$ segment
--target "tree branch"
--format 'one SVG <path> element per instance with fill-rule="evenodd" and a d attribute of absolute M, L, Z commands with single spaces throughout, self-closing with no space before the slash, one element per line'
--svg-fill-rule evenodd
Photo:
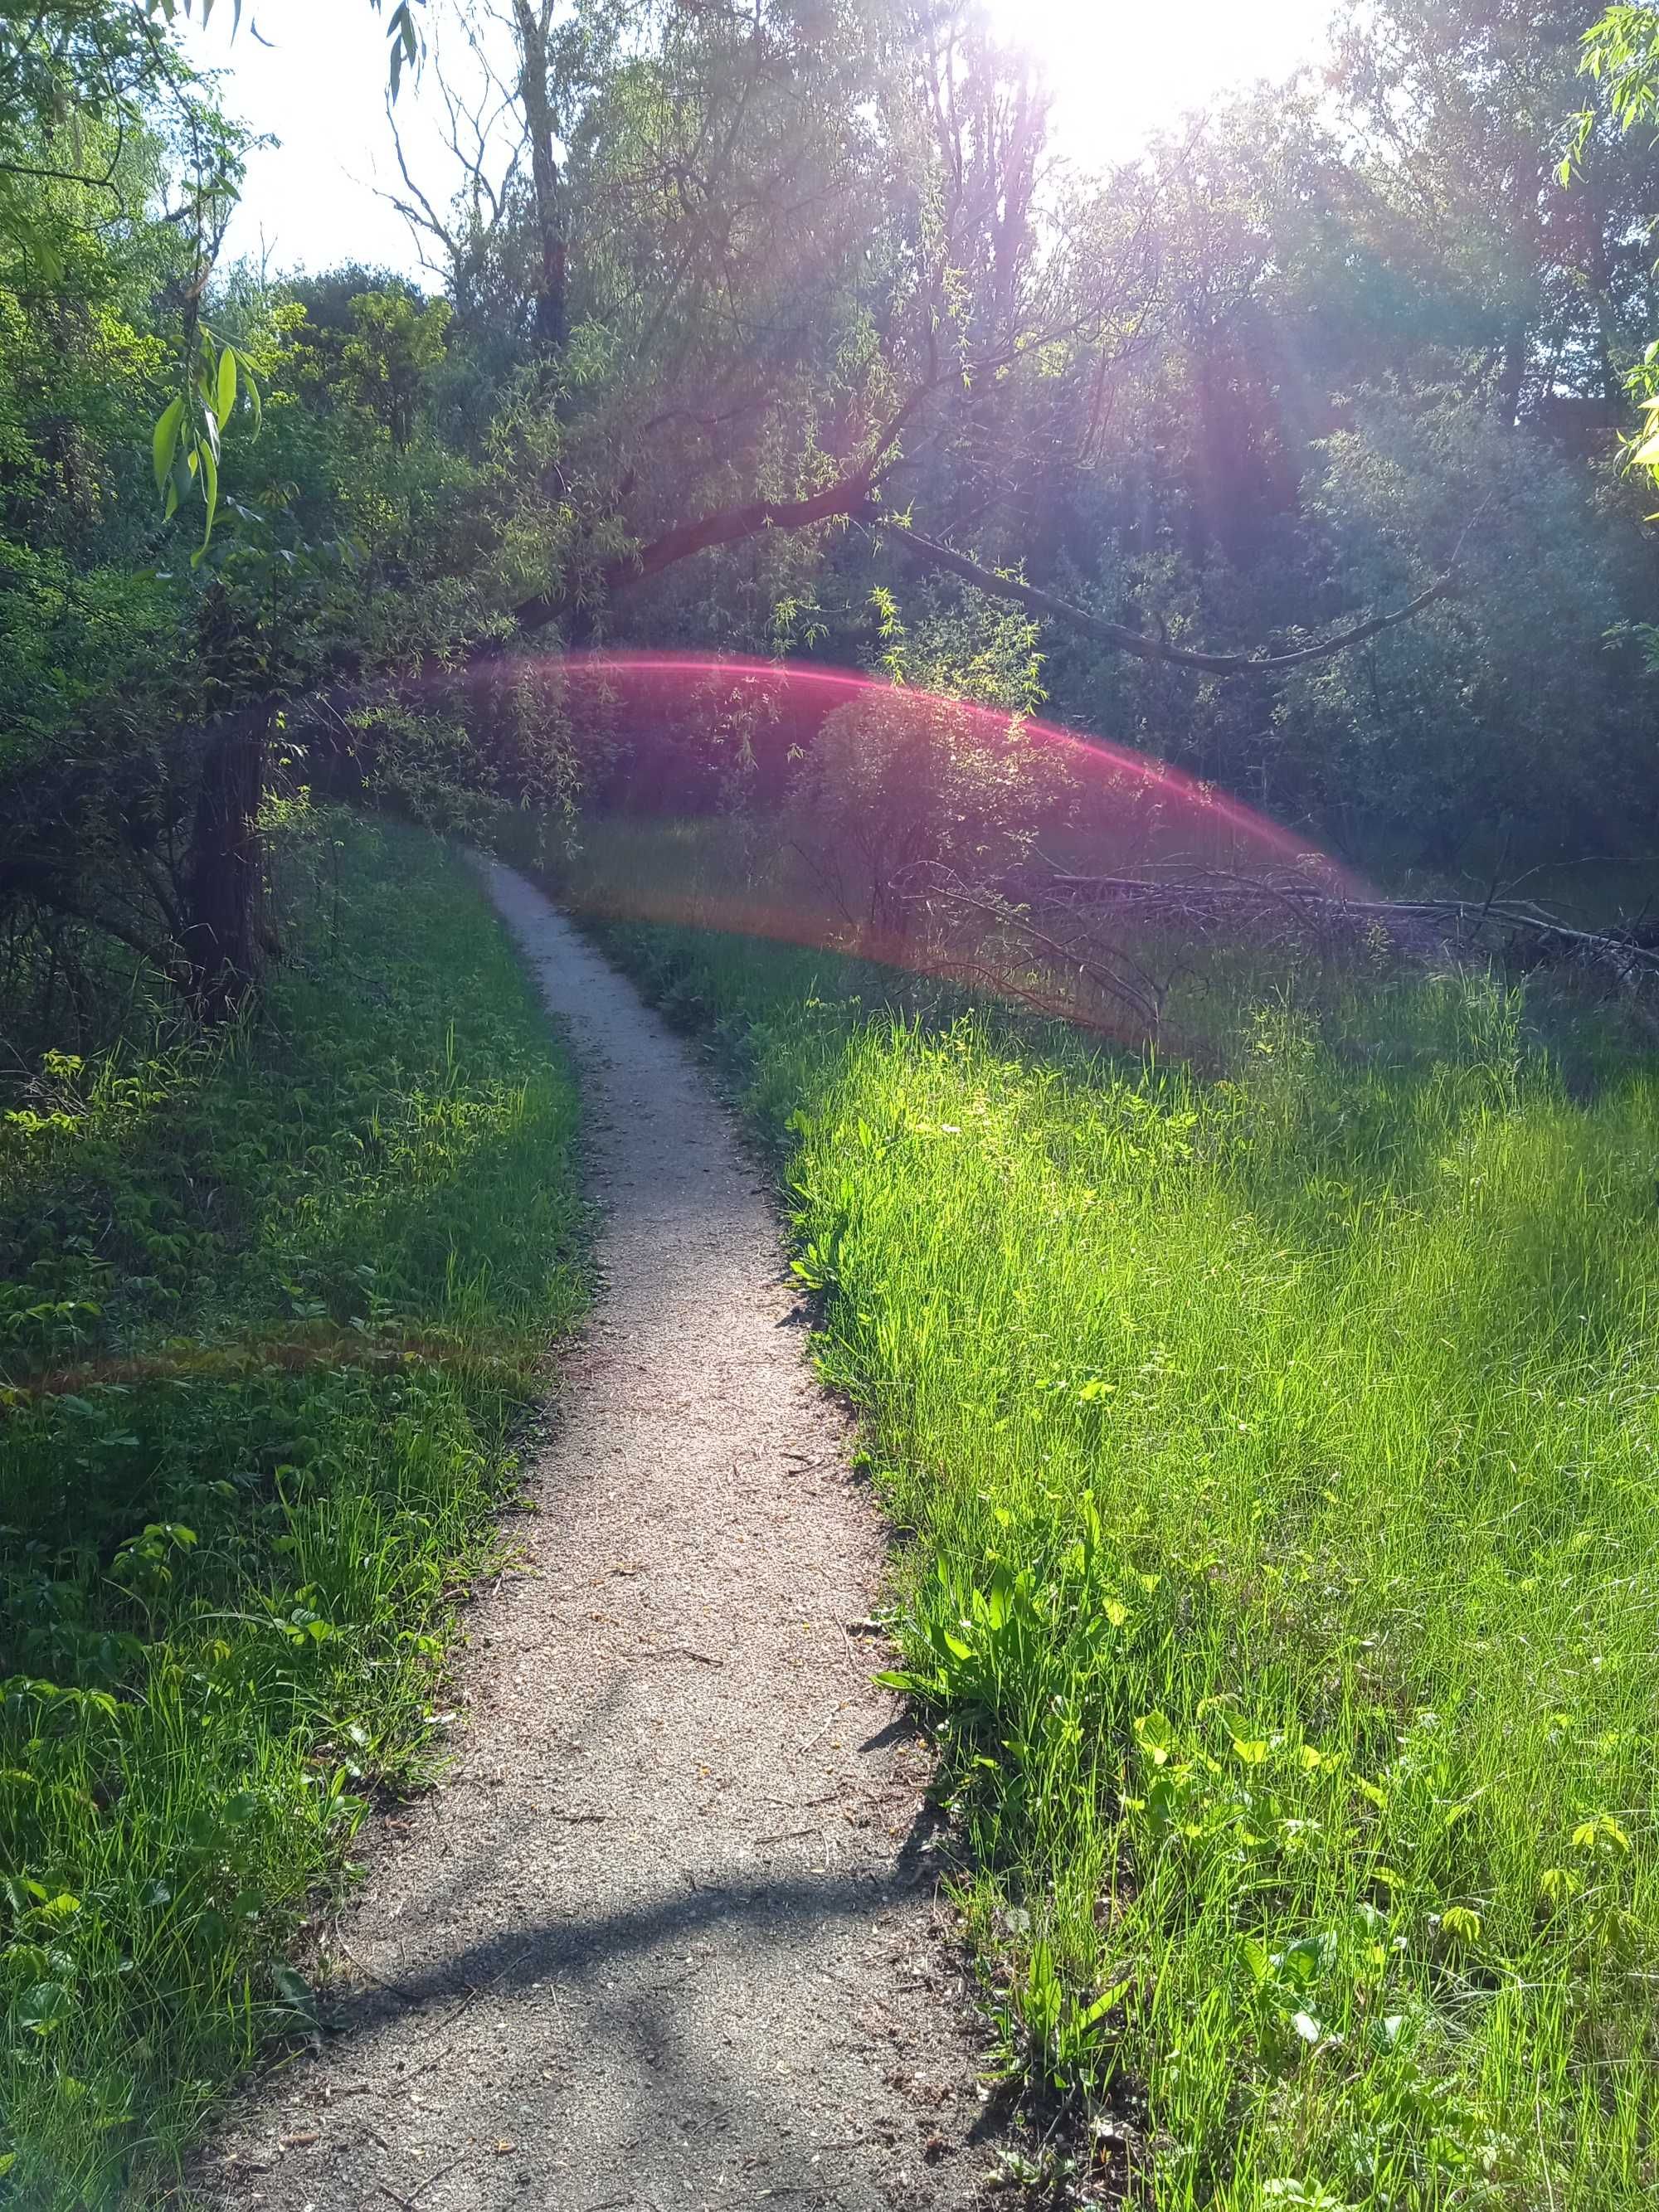
<path fill-rule="evenodd" d="M 611 561 L 600 573 L 599 581 L 607 597 L 646 581 L 682 560 L 712 548 L 738 543 L 767 529 L 794 530 L 862 511 L 869 501 L 872 465 L 868 464 L 805 498 L 778 501 L 761 501 L 714 510 L 672 527 L 636 551 Z M 568 610 L 569 601 L 564 594 L 543 594 L 521 603 L 513 612 L 520 629 L 536 630 Z"/>
<path fill-rule="evenodd" d="M 878 525 L 881 532 L 928 564 L 953 573 L 987 593 L 1016 604 L 1044 618 L 1057 621 L 1114 648 L 1146 659 L 1221 675 L 1279 672 L 1329 657 L 1407 622 L 1450 592 L 1455 580 L 1457 557 L 1426 589 L 1399 609 L 1371 617 L 1330 639 L 1284 653 L 1218 654 L 1185 651 L 1170 645 L 1165 638 L 1147 634 L 1100 617 L 1018 579 L 996 572 L 938 541 L 929 539 L 887 517 Z"/>

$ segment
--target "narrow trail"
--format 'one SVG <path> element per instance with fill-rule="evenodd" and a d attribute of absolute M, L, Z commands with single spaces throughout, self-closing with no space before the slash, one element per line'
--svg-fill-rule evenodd
<path fill-rule="evenodd" d="M 921 1749 L 868 1678 L 879 1652 L 860 1634 L 883 1570 L 877 1509 L 847 1468 L 844 1424 L 804 1362 L 804 1331 L 765 1190 L 685 1049 L 524 878 L 490 865 L 487 883 L 580 1059 L 586 1090 L 602 1289 L 587 1333 L 565 1364 L 554 1437 L 533 1472 L 521 1571 L 472 1607 L 459 1690 L 468 1714 L 453 1777 L 405 1818 L 380 1821 L 364 1839 L 369 1877 L 332 1938 L 339 2033 L 255 2083 L 214 2144 L 198 2185 L 210 2205 L 335 2212 L 393 2203 L 429 2212 L 514 2206 L 592 2212 L 763 2205 L 959 2209 L 976 2197 L 987 2161 L 967 2141 L 981 2111 L 961 1990 L 941 1948 Z"/>

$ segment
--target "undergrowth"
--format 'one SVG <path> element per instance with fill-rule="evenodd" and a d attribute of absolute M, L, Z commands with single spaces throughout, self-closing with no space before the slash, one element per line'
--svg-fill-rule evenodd
<path fill-rule="evenodd" d="M 1485 977 L 1409 975 L 1335 982 L 1263 975 L 1229 1020 L 1239 1044 L 1219 1079 L 1095 1052 L 1075 1036 L 926 1001 L 927 986 L 786 946 L 612 919 L 602 937 L 677 1018 L 712 1038 L 788 1164 L 799 1274 L 823 1295 L 822 1367 L 866 1409 L 867 1447 L 894 1517 L 914 1535 L 895 1610 L 903 1686 L 933 1720 L 969 1850 L 963 1895 L 1006 2068 L 1076 2115 L 1060 2179 L 1080 2199 L 1132 2194 L 1161 2207 L 1633 2207 L 1655 2202 L 1659 1876 L 1652 1741 L 1659 1692 L 1659 1079 L 1592 1012 L 1565 1041 L 1587 1077 L 1567 1086 L 1522 995 Z"/>
<path fill-rule="evenodd" d="M 309 1900 L 341 1873 L 371 1793 L 418 1781 L 442 1740 L 433 1696 L 459 1590 L 512 1480 L 511 1430 L 549 1338 L 571 1322 L 582 1297 L 573 1084 L 469 871 L 423 836 L 298 809 L 276 828 L 287 951 L 258 1021 L 232 1038 L 46 1063 L 27 1100 L 0 1121 L 0 2201 L 36 2210 L 126 2202 L 171 2175 L 213 2095 L 267 2037 L 309 2024 L 314 1999 L 288 1957 Z"/>

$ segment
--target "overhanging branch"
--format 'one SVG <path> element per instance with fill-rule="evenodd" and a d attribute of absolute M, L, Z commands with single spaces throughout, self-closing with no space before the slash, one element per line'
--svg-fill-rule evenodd
<path fill-rule="evenodd" d="M 607 598 L 646 581 L 682 560 L 713 548 L 736 544 L 770 528 L 791 531 L 860 512 L 870 500 L 870 471 L 866 466 L 803 499 L 778 501 L 760 501 L 714 510 L 672 527 L 635 552 L 609 562 L 600 573 L 599 582 Z M 536 630 L 569 610 L 565 595 L 543 594 L 520 604 L 514 611 L 515 623 L 523 630 Z"/>
<path fill-rule="evenodd" d="M 1455 581 L 1456 560 L 1424 591 L 1401 607 L 1370 618 L 1325 641 L 1284 653 L 1217 654 L 1188 651 L 1171 646 L 1164 637 L 1149 635 L 1092 613 L 1024 580 L 994 571 L 940 542 L 932 540 L 888 518 L 879 523 L 881 532 L 928 564 L 956 574 L 989 595 L 1001 598 L 1044 618 L 1058 621 L 1108 646 L 1145 659 L 1222 675 L 1279 672 L 1331 656 L 1406 623 L 1449 592 Z"/>

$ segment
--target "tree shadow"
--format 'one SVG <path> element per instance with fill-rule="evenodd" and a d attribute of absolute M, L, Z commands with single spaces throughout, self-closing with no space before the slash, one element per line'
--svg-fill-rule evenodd
<path fill-rule="evenodd" d="M 955 2112 L 916 2106 L 906 2094 L 919 2054 L 953 2066 L 933 2021 L 884 2011 L 869 1966 L 901 1933 L 884 1913 L 931 1894 L 937 1879 L 930 1804 L 895 1850 L 842 1874 L 726 1879 L 658 1866 L 641 1871 L 642 1893 L 608 1912 L 502 1921 L 448 1942 L 447 1922 L 459 1905 L 475 1928 L 489 1911 L 479 1866 L 420 1901 L 413 1965 L 337 1990 L 323 2033 L 255 2083 L 229 2154 L 198 2181 L 207 2203 L 295 2202 L 329 2212 L 377 2203 L 418 2203 L 422 2212 L 534 2203 L 577 2212 L 702 2204 L 803 2203 L 871 2212 L 890 2203 L 950 2203 L 966 2198 L 944 2170 L 984 2128 L 976 2097 Z M 916 1981 L 918 2007 L 951 2003 Z M 263 2194 L 280 2166 L 283 2194 Z M 821 1990 L 803 2005 L 803 1980 Z"/>

